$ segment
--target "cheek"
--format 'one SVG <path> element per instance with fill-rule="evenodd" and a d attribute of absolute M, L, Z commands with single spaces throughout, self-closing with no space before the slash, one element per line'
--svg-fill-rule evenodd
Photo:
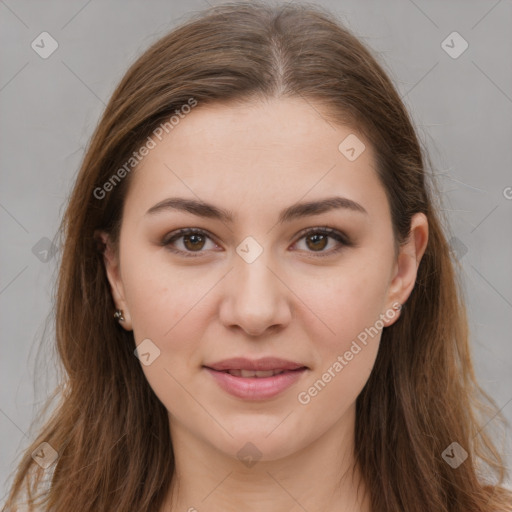
<path fill-rule="evenodd" d="M 329 329 L 316 330 L 316 337 L 312 329 L 310 335 L 315 341 L 315 348 L 318 358 L 310 383 L 315 385 L 316 390 L 311 390 L 311 397 L 316 396 L 316 391 L 324 396 L 319 402 L 326 404 L 332 399 L 342 409 L 354 401 L 368 379 L 377 354 L 383 325 L 380 320 L 382 296 L 374 287 L 371 294 L 363 288 L 346 286 L 338 292 L 337 299 L 330 300 L 319 308 L 322 319 Z"/>
<path fill-rule="evenodd" d="M 362 253 L 352 259 L 342 266 L 328 273 L 324 273 L 322 278 L 314 278 L 310 276 L 302 277 L 295 288 L 297 294 L 304 298 L 304 302 L 311 307 L 311 312 L 307 313 L 307 317 L 311 319 L 311 330 L 316 329 L 316 336 L 310 338 L 317 340 L 325 354 L 348 350 L 351 341 L 357 338 L 359 334 L 375 325 L 384 311 L 387 297 L 389 269 L 384 255 L 380 260 L 373 258 L 371 254 L 366 257 Z"/>
<path fill-rule="evenodd" d="M 331 426 L 344 418 L 348 411 L 354 410 L 355 401 L 365 385 L 370 375 L 378 350 L 380 335 L 376 335 L 370 344 L 364 345 L 356 340 L 349 343 L 341 350 L 329 357 L 325 365 L 315 373 L 307 384 L 301 388 L 297 394 L 298 412 L 302 418 L 314 418 L 315 429 L 317 433 L 327 431 Z"/>
<path fill-rule="evenodd" d="M 122 268 L 122 274 L 126 298 L 133 324 L 135 340 L 139 343 L 143 339 L 147 338 L 154 339 L 159 345 L 163 343 L 170 344 L 175 337 L 175 331 L 180 329 L 187 321 L 187 316 L 192 309 L 196 309 L 198 304 L 208 285 L 209 279 L 192 278 L 191 274 L 173 267 L 162 249 L 141 250 L 136 248 L 132 251 L 127 247 L 125 252 L 126 256 Z"/>
<path fill-rule="evenodd" d="M 216 276 L 194 276 L 190 269 L 181 271 L 171 264 L 162 250 L 126 248 L 122 269 L 125 294 L 130 313 L 136 346 L 148 338 L 155 345 L 158 356 L 150 366 L 142 366 L 150 383 L 156 391 L 163 386 L 167 388 L 174 386 L 170 373 L 182 383 L 200 364 L 200 353 L 198 349 L 199 340 L 203 338 L 200 319 L 205 302 L 201 300 L 205 294 L 215 283 Z"/>
<path fill-rule="evenodd" d="M 328 300 L 314 302 L 322 319 L 329 329 L 322 328 L 321 335 L 318 327 L 316 338 L 312 329 L 309 336 L 315 340 L 315 348 L 318 358 L 310 378 L 298 392 L 297 401 L 304 414 L 317 418 L 319 428 L 326 428 L 345 414 L 352 406 L 368 380 L 377 356 L 383 326 L 381 318 L 383 301 L 385 296 L 386 284 L 384 279 L 378 280 L 369 272 L 364 277 L 355 275 L 340 277 L 337 281 L 337 286 L 332 285 Z"/>
<path fill-rule="evenodd" d="M 319 422 L 332 422 L 352 405 L 368 380 L 377 355 L 383 325 L 381 316 L 385 311 L 385 307 L 390 261 L 386 256 L 386 252 L 381 250 L 381 258 L 376 258 L 371 251 L 361 253 L 331 274 L 322 286 L 311 288 L 311 279 L 304 279 L 302 290 L 309 289 L 305 303 L 314 305 L 314 312 L 323 322 L 318 322 L 313 315 L 309 314 L 311 320 L 309 338 L 314 340 L 318 359 L 312 375 L 297 397 L 300 406 L 305 408 L 308 414 L 314 412 L 313 416 L 324 418 Z"/>
<path fill-rule="evenodd" d="M 200 322 L 194 320 L 197 316 L 200 305 L 199 301 L 204 292 L 197 287 L 185 285 L 177 272 L 170 273 L 163 266 L 149 265 L 147 269 L 133 273 L 125 290 L 133 324 L 135 344 L 139 345 L 151 339 L 150 352 L 155 354 L 154 359 L 146 366 L 141 358 L 142 369 L 149 384 L 155 394 L 167 410 L 184 418 L 190 413 L 191 399 L 186 390 L 190 388 L 189 380 L 200 365 L 198 342 L 202 337 L 200 331 Z"/>

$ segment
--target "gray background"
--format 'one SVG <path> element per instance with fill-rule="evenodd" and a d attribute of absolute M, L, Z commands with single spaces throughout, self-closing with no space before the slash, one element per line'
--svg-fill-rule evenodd
<path fill-rule="evenodd" d="M 2 334 L 0 369 L 0 477 L 3 485 L 1 496 L 7 491 L 9 473 L 14 469 L 16 458 L 35 433 L 29 431 L 30 422 L 57 380 L 52 346 L 51 299 L 60 254 L 53 255 L 49 241 L 53 239 L 86 144 L 108 99 L 128 66 L 146 47 L 191 13 L 209 5 L 204 1 L 37 1 L 0 0 L 0 46 L 1 64 L 0 87 L 1 172 L 0 209 L 1 241 L 0 303 Z M 342 17 L 347 26 L 378 52 L 417 124 L 419 135 L 430 153 L 442 193 L 443 207 L 449 219 L 453 250 L 460 260 L 467 299 L 475 366 L 480 382 L 508 418 L 512 421 L 512 239 L 512 58 L 512 1 L 422 1 L 418 0 L 368 1 L 319 1 Z M 50 33 L 60 46 L 51 56 L 43 60 L 30 45 L 44 30 Z M 457 58 L 450 57 L 440 44 L 455 30 L 469 43 L 468 49 Z M 508 453 L 509 468 L 512 460 L 510 427 L 498 445 Z M 448 42 L 455 52 L 462 41 Z M 492 432 L 497 423 L 494 419 L 485 428 Z"/>

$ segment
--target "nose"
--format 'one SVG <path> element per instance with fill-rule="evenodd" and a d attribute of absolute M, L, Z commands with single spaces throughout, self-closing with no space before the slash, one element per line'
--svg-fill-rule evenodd
<path fill-rule="evenodd" d="M 249 263 L 240 258 L 235 264 L 235 268 L 229 274 L 225 283 L 225 295 L 221 305 L 220 314 L 221 323 L 230 329 L 242 329 L 248 336 L 255 337 L 280 330 L 288 325 L 291 319 L 291 312 L 290 299 L 292 294 L 285 284 L 285 279 L 279 272 L 269 266 L 269 263 L 264 252 L 256 261 Z"/>

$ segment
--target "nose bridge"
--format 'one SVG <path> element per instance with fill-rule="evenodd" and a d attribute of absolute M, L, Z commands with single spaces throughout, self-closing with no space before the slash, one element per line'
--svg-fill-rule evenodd
<path fill-rule="evenodd" d="M 252 240 L 247 240 L 239 245 L 229 288 L 229 306 L 227 315 L 224 319 L 227 325 L 237 324 L 251 334 L 262 333 L 266 328 L 289 321 L 289 310 L 287 306 L 286 288 L 276 276 L 271 251 L 264 249 L 259 243 L 260 251 Z"/>
<path fill-rule="evenodd" d="M 275 282 L 275 276 L 270 270 L 272 264 L 269 255 L 270 251 L 266 251 L 254 261 L 249 263 L 240 258 L 236 265 L 236 274 L 239 288 L 242 293 L 242 299 L 247 295 L 257 295 L 262 294 L 267 296 L 274 294 Z"/>
<path fill-rule="evenodd" d="M 269 268 L 273 266 L 272 258 L 271 237 L 261 235 L 257 239 L 252 236 L 246 236 L 239 244 L 236 248 L 235 265 L 235 272 L 241 284 L 250 288 L 267 287 L 272 285 L 273 275 Z"/>
<path fill-rule="evenodd" d="M 277 287 L 276 278 L 270 270 L 272 266 L 271 250 L 264 250 L 253 260 L 249 259 L 245 259 L 242 255 L 235 264 L 235 293 L 237 296 L 237 302 L 243 305 L 245 302 L 253 307 L 258 305 L 258 309 L 264 310 L 265 304 L 269 309 L 276 299 Z M 255 249 L 249 246 L 249 251 L 254 251 Z"/>

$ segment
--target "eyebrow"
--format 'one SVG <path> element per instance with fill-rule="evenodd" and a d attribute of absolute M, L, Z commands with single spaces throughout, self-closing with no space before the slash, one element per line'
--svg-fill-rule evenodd
<path fill-rule="evenodd" d="M 368 215 L 368 213 L 362 205 L 350 199 L 340 196 L 336 196 L 308 202 L 298 203 L 286 208 L 279 213 L 278 224 L 291 221 L 303 217 L 321 214 L 325 212 L 337 209 L 344 209 Z M 200 200 L 180 198 L 173 197 L 165 199 L 151 207 L 146 213 L 146 215 L 152 215 L 166 211 L 173 210 L 183 211 L 201 217 L 216 219 L 226 223 L 233 223 L 235 216 L 231 211 Z"/>

